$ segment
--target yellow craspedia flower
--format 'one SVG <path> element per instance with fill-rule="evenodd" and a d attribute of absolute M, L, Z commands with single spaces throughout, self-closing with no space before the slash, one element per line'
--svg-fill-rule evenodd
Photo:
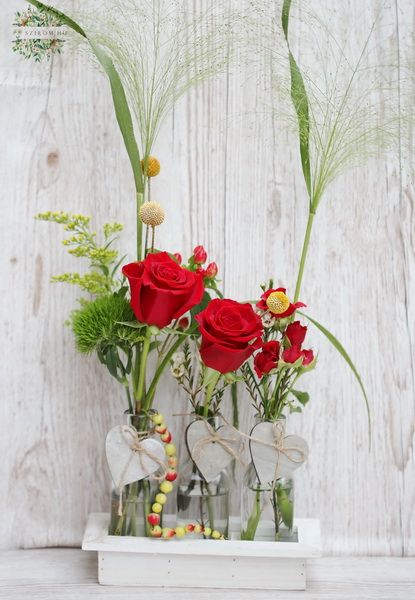
<path fill-rule="evenodd" d="M 270 294 L 266 300 L 266 304 L 269 310 L 274 314 L 278 315 L 286 312 L 290 305 L 290 300 L 284 292 L 280 291 L 275 291 Z"/>
<path fill-rule="evenodd" d="M 148 158 L 146 159 L 141 160 L 141 165 L 143 172 L 145 168 L 145 164 L 147 164 L 147 171 L 146 173 L 147 177 L 153 177 L 158 175 L 160 171 L 160 163 L 158 159 L 156 157 L 152 156 L 148 156 Z"/>
<path fill-rule="evenodd" d="M 162 224 L 164 220 L 165 216 L 164 210 L 161 205 L 153 201 L 145 202 L 141 207 L 139 213 L 140 218 L 143 223 L 152 227 L 155 227 Z"/>

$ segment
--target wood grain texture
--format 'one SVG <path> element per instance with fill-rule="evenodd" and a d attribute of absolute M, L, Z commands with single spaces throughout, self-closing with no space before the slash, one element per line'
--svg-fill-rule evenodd
<path fill-rule="evenodd" d="M 122 597 L 126 600 L 159 600 L 167 598 L 171 600 L 190 600 L 196 597 L 201 600 L 219 599 L 223 598 L 224 590 L 216 589 L 174 589 L 100 586 L 97 582 L 97 559 L 94 553 L 87 553 L 73 549 L 46 549 L 42 550 L 9 551 L 0 553 L 0 598 L 6 600 L 24 600 L 28 595 L 35 600 L 51 600 L 57 598 L 64 600 L 83 598 L 117 600 Z M 267 600 L 271 597 L 277 600 L 380 600 L 412 600 L 415 593 L 415 560 L 411 558 L 342 558 L 312 559 L 308 566 L 308 583 L 306 591 L 233 590 L 226 590 L 226 597 L 230 600 Z"/>
<path fill-rule="evenodd" d="M 0 364 L 2 399 L 0 406 L 1 504 L 0 547 L 79 546 L 88 512 L 108 510 L 110 484 L 103 453 L 105 431 L 118 423 L 125 404 L 120 390 L 95 361 L 77 354 L 64 320 L 76 301 L 76 289 L 49 283 L 50 275 L 73 269 L 75 264 L 60 246 L 61 233 L 56 226 L 34 221 L 34 214 L 42 210 L 68 210 L 92 215 L 96 227 L 113 218 L 126 224 L 123 246 L 134 256 L 133 179 L 114 117 L 107 80 L 85 64 L 85 57 L 69 51 L 47 63 L 34 65 L 13 54 L 9 46 L 9 25 L 21 1 L 11 0 L 3 12 L 0 51 L 0 165 L 2 214 L 1 225 L 2 252 L 1 273 L 3 358 Z M 415 555 L 414 377 L 415 335 L 415 187 L 407 166 L 413 165 L 413 148 L 402 145 L 401 157 L 376 162 L 342 177 L 331 188 L 317 216 L 302 294 L 312 316 L 321 321 L 341 339 L 358 365 L 369 392 L 373 419 L 373 446 L 369 454 L 365 411 L 357 386 L 344 363 L 316 332 L 310 336 L 319 354 L 319 366 L 305 384 L 313 399 L 305 413 L 291 419 L 290 430 L 307 438 L 311 451 L 309 461 L 297 476 L 297 515 L 321 518 L 324 550 L 330 554 Z M 226 294 L 242 300 L 258 296 L 258 283 L 272 275 L 292 291 L 306 220 L 306 196 L 300 172 L 296 141 L 285 128 L 264 118 L 263 107 L 273 102 L 244 72 L 226 74 L 182 99 L 164 125 L 155 150 L 164 168 L 153 186 L 154 197 L 166 206 L 167 220 L 160 230 L 159 245 L 188 254 L 196 244 L 203 243 L 220 266 Z M 395 25 L 384 49 L 403 56 L 413 26 L 415 15 L 412 0 L 394 0 L 382 9 L 385 23 Z M 371 0 L 362 12 L 360 0 L 336 4 L 332 25 L 339 40 L 344 41 L 357 22 L 356 35 L 364 34 L 383 1 Z M 169 417 L 186 409 L 186 403 L 167 374 L 157 396 L 157 406 Z M 241 396 L 241 427 L 249 429 L 250 408 L 248 399 Z M 238 513 L 238 494 L 234 494 L 232 507 Z M 178 418 L 174 418 L 176 434 L 181 428 Z"/>

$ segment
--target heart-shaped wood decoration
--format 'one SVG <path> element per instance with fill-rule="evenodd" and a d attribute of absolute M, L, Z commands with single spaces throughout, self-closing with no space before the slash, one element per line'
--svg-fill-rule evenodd
<path fill-rule="evenodd" d="M 116 487 L 119 488 L 144 478 L 156 472 L 160 467 L 160 463 L 164 461 L 165 457 L 165 452 L 163 446 L 159 441 L 152 438 L 146 438 L 140 441 L 136 431 L 133 427 L 126 425 L 113 427 L 107 434 L 105 444 L 107 461 L 112 478 Z M 132 448 L 138 443 L 143 448 L 144 452 L 140 453 Z M 153 456 L 159 461 L 153 460 Z"/>
<path fill-rule="evenodd" d="M 273 422 L 262 422 L 254 426 L 251 432 L 251 439 L 249 445 L 253 464 L 259 480 L 263 484 L 271 484 L 276 478 L 283 477 L 288 477 L 292 475 L 293 471 L 300 467 L 306 460 L 308 455 L 308 445 L 304 439 L 296 435 L 285 435 L 284 430 L 279 428 Z"/>
<path fill-rule="evenodd" d="M 216 478 L 230 463 L 235 458 L 239 456 L 242 449 L 242 440 L 234 428 L 225 424 L 216 430 L 205 420 L 199 419 L 190 423 L 186 430 L 186 442 L 189 453 L 200 473 L 206 482 L 210 482 Z"/>

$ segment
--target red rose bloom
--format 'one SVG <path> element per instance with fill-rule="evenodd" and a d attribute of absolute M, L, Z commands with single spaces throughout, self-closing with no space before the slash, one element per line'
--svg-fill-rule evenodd
<path fill-rule="evenodd" d="M 128 264 L 123 267 L 122 272 L 129 280 L 131 296 L 131 306 L 138 321 L 149 325 L 153 325 L 162 328 L 170 324 L 173 319 L 177 319 L 201 301 L 204 292 L 203 279 L 199 274 L 190 271 L 182 267 L 165 252 L 154 254 L 148 254 L 145 260 Z"/>
<path fill-rule="evenodd" d="M 296 309 L 307 306 L 301 302 L 291 303 L 286 294 L 286 288 L 278 288 L 269 290 L 262 295 L 260 300 L 256 305 L 260 310 L 268 311 L 276 318 L 284 318 L 292 315 Z"/>
<path fill-rule="evenodd" d="M 264 374 L 266 374 L 276 367 L 279 359 L 280 347 L 280 343 L 277 341 L 269 341 L 262 346 L 261 352 L 257 353 L 254 359 L 254 366 L 256 373 L 259 378 L 262 378 Z"/>
<path fill-rule="evenodd" d="M 307 330 L 307 327 L 301 325 L 300 321 L 296 321 L 290 324 L 289 324 L 285 331 L 285 335 L 288 339 L 292 345 L 297 345 L 301 346 L 305 338 Z"/>
<path fill-rule="evenodd" d="M 237 370 L 261 345 L 261 337 L 263 330 L 261 320 L 250 304 L 244 304 L 228 299 L 213 299 L 206 308 L 195 317 L 198 322 L 202 340 L 200 351 L 201 357 L 205 365 L 222 373 L 226 373 Z"/>

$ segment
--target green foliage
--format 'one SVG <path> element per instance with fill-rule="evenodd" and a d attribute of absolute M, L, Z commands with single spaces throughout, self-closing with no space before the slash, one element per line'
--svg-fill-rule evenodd
<path fill-rule="evenodd" d="M 122 322 L 133 320 L 134 314 L 127 299 L 117 294 L 100 297 L 84 304 L 81 308 L 74 311 L 71 316 L 71 325 L 73 330 L 78 351 L 85 353 L 91 353 L 106 345 L 114 345 L 128 343 L 135 343 L 143 339 L 140 330 L 134 329 L 122 324 Z"/>
<path fill-rule="evenodd" d="M 106 295 L 114 290 L 119 285 L 115 279 L 116 272 L 120 262 L 118 258 L 118 251 L 110 247 L 116 239 L 115 234 L 123 230 L 122 224 L 114 222 L 103 225 L 103 232 L 104 244 L 98 245 L 96 233 L 90 230 L 90 217 L 78 214 L 72 214 L 64 212 L 48 212 L 37 214 L 37 219 L 55 223 L 63 225 L 65 231 L 73 233 L 61 243 L 68 248 L 69 254 L 81 258 L 86 258 L 89 262 L 89 272 L 83 275 L 76 272 L 66 273 L 52 277 L 52 282 L 63 282 L 72 284 L 93 295 Z"/>

